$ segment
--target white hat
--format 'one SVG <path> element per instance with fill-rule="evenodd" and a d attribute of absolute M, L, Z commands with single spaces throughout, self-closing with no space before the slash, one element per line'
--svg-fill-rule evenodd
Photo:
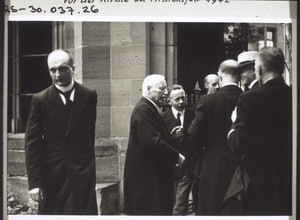
<path fill-rule="evenodd" d="M 238 63 L 242 65 L 243 65 L 247 64 L 252 63 L 254 62 L 256 57 L 258 53 L 257 51 L 245 51 L 247 52 L 242 52 L 242 53 L 238 55 Z"/>

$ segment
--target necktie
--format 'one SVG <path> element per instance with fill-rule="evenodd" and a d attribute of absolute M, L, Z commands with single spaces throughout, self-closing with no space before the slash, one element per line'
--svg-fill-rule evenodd
<path fill-rule="evenodd" d="M 65 106 L 70 107 L 70 104 L 73 102 L 70 100 L 70 96 L 74 88 L 74 86 L 72 89 L 66 92 L 62 92 L 61 90 L 57 89 L 60 94 L 64 95 L 66 102 Z"/>
<path fill-rule="evenodd" d="M 176 117 L 177 123 L 178 124 L 176 125 L 181 126 L 181 122 L 180 118 L 181 114 L 179 111 L 177 114 L 177 119 Z"/>

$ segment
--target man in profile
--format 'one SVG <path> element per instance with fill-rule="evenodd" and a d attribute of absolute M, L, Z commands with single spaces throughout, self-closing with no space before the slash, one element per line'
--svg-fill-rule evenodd
<path fill-rule="evenodd" d="M 185 92 L 181 85 L 174 85 L 170 91 L 168 99 L 171 108 L 164 112 L 163 117 L 169 131 L 174 138 L 174 144 L 177 150 L 186 157 L 185 163 L 180 167 L 174 167 L 174 191 L 175 195 L 174 202 L 173 215 L 187 215 L 189 206 L 189 196 L 192 189 L 193 200 L 194 204 L 198 203 L 197 202 L 197 193 L 193 190 L 193 186 L 195 181 L 195 176 L 193 171 L 195 164 L 195 156 L 193 153 L 194 148 L 193 144 L 189 139 L 187 130 L 195 116 L 194 111 L 186 107 L 186 103 Z"/>
<path fill-rule="evenodd" d="M 162 98 L 166 95 L 167 89 L 165 79 L 163 75 L 153 74 L 147 76 L 144 80 L 142 88 L 142 97 L 133 110 L 130 121 L 130 130 L 128 146 L 125 162 L 124 177 L 124 213 L 128 215 L 172 215 L 174 187 L 173 182 L 173 169 L 176 164 L 181 165 L 185 159 L 174 147 L 171 136 L 160 114 L 160 110 L 158 104 Z"/>
<path fill-rule="evenodd" d="M 219 90 L 220 86 L 219 85 L 219 77 L 215 74 L 211 74 L 207 75 L 204 79 L 204 87 L 206 88 L 207 92 L 207 94 L 210 94 L 214 92 Z"/>
<path fill-rule="evenodd" d="M 70 215 L 81 214 L 97 214 L 96 196 L 95 187 L 96 176 L 95 171 L 95 156 L 94 151 L 95 129 L 97 96 L 96 92 L 87 88 L 73 80 L 74 68 L 74 62 L 70 51 L 58 49 L 50 53 L 47 60 L 50 74 L 53 82 L 53 85 L 33 96 L 25 136 L 25 153 L 29 187 L 30 198 L 39 202 L 38 214 Z"/>
<path fill-rule="evenodd" d="M 255 73 L 260 85 L 257 89 L 246 92 L 240 95 L 237 107 L 237 117 L 228 135 L 228 144 L 232 150 L 245 155 L 245 166 L 250 179 L 249 186 L 244 197 L 244 215 L 291 215 L 292 201 L 292 106 L 292 95 L 291 88 L 285 84 L 282 76 L 285 62 L 283 53 L 279 48 L 271 47 L 266 47 L 259 51 L 255 61 Z"/>
<path fill-rule="evenodd" d="M 226 60 L 220 64 L 218 72 L 220 86 L 220 90 L 211 94 L 204 95 L 200 97 L 200 101 L 195 112 L 196 116 L 188 130 L 192 140 L 196 142 L 201 146 L 205 146 L 205 149 L 202 153 L 202 161 L 198 175 L 199 181 L 198 206 L 196 215 L 216 215 L 229 214 L 223 212 L 223 200 L 236 166 L 230 154 L 230 151 L 227 145 L 227 134 L 232 124 L 231 115 L 237 103 L 238 97 L 242 91 L 237 85 L 241 78 L 241 71 L 240 66 L 237 61 L 231 60 Z M 203 151 L 200 147 L 199 150 Z"/>
<path fill-rule="evenodd" d="M 247 52 L 242 52 L 242 53 L 238 55 L 238 61 L 241 66 L 242 70 L 241 87 L 244 91 L 249 91 L 247 90 L 258 88 L 259 86 L 258 80 L 256 79 L 254 66 L 256 55 L 257 57 L 258 52 L 256 51 L 245 51 Z"/>

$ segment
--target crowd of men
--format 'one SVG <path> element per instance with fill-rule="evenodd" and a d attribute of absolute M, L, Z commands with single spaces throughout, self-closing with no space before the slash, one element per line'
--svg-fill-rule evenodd
<path fill-rule="evenodd" d="M 196 215 L 291 215 L 292 201 L 292 97 L 291 88 L 286 85 L 282 76 L 285 64 L 283 52 L 277 47 L 267 47 L 257 51 L 249 51 L 241 53 L 236 60 L 225 60 L 219 66 L 217 74 L 208 74 L 204 80 L 204 85 L 208 93 L 201 96 L 196 108 L 188 108 L 186 104 L 186 93 L 181 85 L 174 85 L 168 90 L 164 76 L 156 74 L 149 75 L 144 79 L 142 87 L 142 97 L 135 107 L 131 115 L 128 147 L 126 155 L 124 175 L 124 214 L 129 215 L 188 215 L 191 193 Z M 39 201 L 39 214 L 97 214 L 95 190 L 95 156 L 94 149 L 97 93 L 73 81 L 74 63 L 72 55 L 67 50 L 56 50 L 48 55 L 49 72 L 53 80 L 53 85 L 41 92 L 33 96 L 25 138 L 25 150 L 30 196 L 34 201 Z M 160 102 L 166 96 L 171 107 L 164 112 L 161 111 Z"/>

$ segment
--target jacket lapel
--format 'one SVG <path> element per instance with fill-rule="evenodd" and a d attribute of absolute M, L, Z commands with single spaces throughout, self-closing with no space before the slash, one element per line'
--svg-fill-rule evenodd
<path fill-rule="evenodd" d="M 87 99 L 87 94 L 83 91 L 79 84 L 75 82 L 74 89 L 75 87 L 75 92 L 74 99 L 71 112 L 69 121 L 67 129 L 66 136 L 68 136 L 72 129 L 75 125 L 83 111 L 86 106 L 88 98 Z"/>
<path fill-rule="evenodd" d="M 63 119 L 64 115 L 63 113 L 64 111 L 65 106 L 64 105 L 59 94 L 56 90 L 55 86 L 53 85 L 49 88 L 47 96 L 47 98 L 45 101 L 45 105 L 48 107 L 49 111 L 53 113 L 57 119 Z"/>
<path fill-rule="evenodd" d="M 155 118 L 156 116 L 157 121 L 162 129 L 166 132 L 169 133 L 167 132 L 168 130 L 163 120 L 163 119 L 154 105 L 147 99 L 143 97 L 142 96 L 142 100 L 143 100 L 152 108 L 155 113 Z"/>

